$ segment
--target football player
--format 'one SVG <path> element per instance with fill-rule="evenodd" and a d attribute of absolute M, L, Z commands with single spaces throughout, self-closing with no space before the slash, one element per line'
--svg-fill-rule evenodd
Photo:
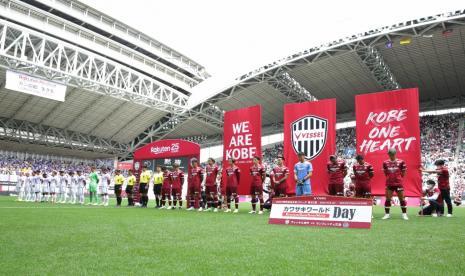
<path fill-rule="evenodd" d="M 372 165 L 365 161 L 363 155 L 356 155 L 356 161 L 353 166 L 353 174 L 355 185 L 355 197 L 362 198 L 371 198 L 371 185 L 370 181 L 374 175 L 374 171 Z"/>
<path fill-rule="evenodd" d="M 195 158 L 191 158 L 191 168 L 188 175 L 188 186 L 189 204 L 190 208 L 187 209 L 188 211 L 198 209 L 198 211 L 202 211 L 202 207 L 199 206 L 199 202 L 201 198 L 201 185 L 203 181 L 204 177 L 204 172 L 202 167 L 198 164 L 198 160 Z"/>
<path fill-rule="evenodd" d="M 171 186 L 170 171 L 166 168 L 168 167 L 162 167 L 163 175 L 163 179 L 162 190 L 161 192 L 162 196 L 160 208 L 163 209 L 171 209 Z M 168 202 L 168 206 L 166 206 L 166 202 Z"/>
<path fill-rule="evenodd" d="M 108 192 L 111 181 L 111 177 L 108 168 L 103 168 L 102 170 L 102 174 L 100 184 L 100 194 L 102 198 L 102 202 L 101 205 L 106 206 L 108 206 L 109 202 L 109 199 Z"/>
<path fill-rule="evenodd" d="M 401 207 L 402 213 L 402 217 L 404 220 L 408 220 L 406 203 L 404 195 L 403 178 L 405 177 L 407 168 L 405 161 L 396 158 L 396 150 L 392 147 L 388 152 L 389 159 L 383 162 L 383 170 L 386 177 L 386 190 L 385 194 L 386 198 L 385 203 L 385 214 L 382 219 L 390 219 L 390 214 L 391 200 L 394 192 L 396 193 L 399 199 Z"/>
<path fill-rule="evenodd" d="M 235 164 L 235 159 L 231 158 L 228 161 L 229 165 L 226 169 L 226 179 L 227 177 L 226 186 L 226 196 L 227 208 L 224 212 L 231 212 L 231 202 L 233 198 L 235 203 L 235 208 L 234 213 L 238 213 L 239 211 L 239 197 L 237 191 L 238 186 L 240 182 L 240 175 L 241 173 L 239 168 Z"/>
<path fill-rule="evenodd" d="M 184 172 L 179 168 L 179 164 L 175 163 L 173 166 L 173 171 L 169 173 L 169 178 L 171 183 L 172 199 L 172 205 L 171 209 L 175 209 L 176 207 L 176 203 L 179 202 L 179 209 L 182 209 L 182 188 L 184 181 Z"/>
<path fill-rule="evenodd" d="M 279 155 L 276 161 L 277 165 L 272 169 L 271 174 L 271 182 L 272 186 L 271 197 L 285 197 L 287 194 L 287 180 L 289 176 L 289 170 L 284 164 L 284 157 L 281 155 Z"/>
<path fill-rule="evenodd" d="M 99 179 L 97 174 L 95 170 L 95 167 L 91 167 L 91 172 L 89 175 L 89 181 L 90 179 L 89 186 L 89 201 L 88 205 L 98 205 L 98 197 L 97 193 L 98 191 L 98 187 Z"/>
<path fill-rule="evenodd" d="M 265 170 L 264 166 L 260 162 L 261 158 L 257 156 L 253 156 L 253 164 L 250 169 L 250 173 L 252 177 L 252 180 L 250 189 L 250 193 L 252 198 L 251 203 L 252 201 L 252 210 L 248 213 L 252 214 L 256 214 L 256 204 L 258 200 L 260 205 L 259 215 L 263 214 L 263 206 L 264 202 L 263 197 L 263 183 L 265 180 L 266 175 L 265 174 Z"/>
<path fill-rule="evenodd" d="M 87 183 L 85 176 L 82 173 L 81 171 L 77 171 L 77 195 L 79 203 L 79 204 L 84 205 L 84 199 L 85 201 L 84 194 L 85 187 Z"/>
<path fill-rule="evenodd" d="M 216 164 L 215 160 L 213 158 L 209 158 L 208 163 L 205 169 L 206 173 L 205 187 L 205 191 L 207 198 L 207 207 L 204 211 L 208 211 L 213 209 L 214 213 L 218 211 L 218 191 L 216 183 L 219 170 L 219 168 Z"/>
<path fill-rule="evenodd" d="M 344 196 L 344 178 L 347 174 L 347 168 L 346 164 L 344 160 L 339 160 L 335 155 L 331 155 L 327 164 L 327 170 L 329 177 L 329 184 L 328 188 L 329 192 L 329 195 Z"/>

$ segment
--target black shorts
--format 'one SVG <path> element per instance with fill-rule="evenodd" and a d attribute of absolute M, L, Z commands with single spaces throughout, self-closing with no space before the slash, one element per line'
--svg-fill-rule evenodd
<path fill-rule="evenodd" d="M 122 185 L 121 184 L 117 184 L 114 186 L 115 194 L 117 192 L 121 192 L 122 190 Z"/>
<path fill-rule="evenodd" d="M 386 186 L 386 191 L 389 190 L 393 192 L 399 193 L 397 192 L 402 192 L 404 191 L 404 187 L 402 186 Z"/>
<path fill-rule="evenodd" d="M 162 184 L 154 184 L 153 191 L 155 195 L 161 195 L 162 188 Z"/>
<path fill-rule="evenodd" d="M 132 194 L 133 192 L 133 186 L 128 186 L 130 185 L 126 186 L 126 188 L 125 192 L 128 194 Z"/>
<path fill-rule="evenodd" d="M 148 187 L 147 183 L 140 183 L 139 188 L 139 193 L 147 193 L 148 191 Z"/>

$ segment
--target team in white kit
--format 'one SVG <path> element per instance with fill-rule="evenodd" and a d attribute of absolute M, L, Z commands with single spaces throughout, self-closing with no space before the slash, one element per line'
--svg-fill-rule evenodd
<path fill-rule="evenodd" d="M 54 171 L 50 174 L 44 173 L 42 175 L 40 171 L 34 171 L 30 172 L 21 172 L 17 181 L 16 190 L 18 197 L 17 201 L 58 203 L 65 204 L 84 204 L 85 200 L 85 191 L 88 181 L 86 176 L 80 171 L 75 172 L 71 171 L 67 173 L 63 171 L 58 172 Z M 101 205 L 108 206 L 109 200 L 108 192 L 110 185 L 111 177 L 108 169 L 103 169 L 101 175 L 99 175 L 99 193 L 101 196 Z"/>

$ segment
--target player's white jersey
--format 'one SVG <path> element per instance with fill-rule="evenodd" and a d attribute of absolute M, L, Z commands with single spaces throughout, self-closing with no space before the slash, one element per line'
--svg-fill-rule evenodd
<path fill-rule="evenodd" d="M 50 179 L 50 193 L 55 193 L 57 192 L 57 188 L 59 184 L 59 180 L 58 176 L 51 176 Z"/>
<path fill-rule="evenodd" d="M 72 175 L 74 176 L 69 176 L 70 181 L 69 184 L 71 191 L 75 192 L 77 191 L 78 181 L 78 176 L 76 175 Z"/>
<path fill-rule="evenodd" d="M 110 180 L 111 182 L 111 177 L 109 173 L 106 173 L 102 175 L 99 184 L 100 182 L 100 190 L 101 194 L 107 194 L 108 192 L 109 186 Z"/>
<path fill-rule="evenodd" d="M 23 176 L 20 176 L 17 181 L 16 190 L 17 193 L 24 192 L 25 186 L 26 178 L 23 174 Z"/>
<path fill-rule="evenodd" d="M 67 185 L 68 180 L 66 175 L 61 176 L 60 174 L 59 179 L 59 191 L 60 193 L 64 193 L 66 191 Z"/>
<path fill-rule="evenodd" d="M 82 175 L 77 177 L 77 190 L 78 194 L 82 194 L 84 193 L 84 189 L 86 184 L 86 179 L 84 175 Z"/>
<path fill-rule="evenodd" d="M 34 191 L 37 193 L 41 193 L 42 189 L 42 185 L 41 176 L 37 175 L 35 175 L 34 177 L 33 175 Z"/>
<path fill-rule="evenodd" d="M 51 178 L 47 176 L 48 177 L 41 177 L 39 176 L 40 180 L 41 178 L 42 184 L 42 192 L 45 193 L 49 193 L 50 191 L 50 182 Z"/>
<path fill-rule="evenodd" d="M 25 192 L 27 193 L 31 193 L 32 191 L 32 185 L 31 178 L 32 180 L 31 176 L 27 177 L 25 175 Z"/>
<path fill-rule="evenodd" d="M 35 185 L 34 181 L 34 177 L 35 176 L 31 175 L 28 177 L 28 181 L 29 187 L 31 192 L 34 192 L 34 190 L 33 190 Z"/>

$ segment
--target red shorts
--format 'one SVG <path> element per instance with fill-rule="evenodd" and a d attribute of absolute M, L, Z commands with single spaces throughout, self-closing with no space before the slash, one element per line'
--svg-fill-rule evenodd
<path fill-rule="evenodd" d="M 237 195 L 237 186 L 227 186 L 226 189 L 226 196 L 229 197 L 233 195 Z"/>
<path fill-rule="evenodd" d="M 162 193 L 160 194 L 165 195 L 171 195 L 171 187 L 162 187 Z"/>
<path fill-rule="evenodd" d="M 371 187 L 370 183 L 356 183 L 355 186 L 355 196 L 358 197 L 363 197 L 370 196 L 371 194 Z"/>
<path fill-rule="evenodd" d="M 188 189 L 188 195 L 200 194 L 201 192 L 201 187 L 196 185 L 197 186 L 189 186 Z"/>
<path fill-rule="evenodd" d="M 215 186 L 205 186 L 205 192 L 207 195 L 211 193 L 212 193 L 216 194 L 217 192 L 217 187 Z"/>
<path fill-rule="evenodd" d="M 386 191 L 390 190 L 390 191 L 398 193 L 399 192 L 403 192 L 404 190 L 404 189 L 403 185 L 387 185 L 386 187 Z"/>
<path fill-rule="evenodd" d="M 344 194 L 344 184 L 330 184 L 328 185 L 329 195 L 334 195 L 343 196 Z"/>
<path fill-rule="evenodd" d="M 287 185 L 286 185 L 282 183 L 280 184 L 275 186 L 274 189 L 274 195 L 277 196 L 286 196 L 287 194 Z"/>
<path fill-rule="evenodd" d="M 250 194 L 253 195 L 262 195 L 263 193 L 263 187 L 261 186 L 256 186 L 252 185 L 250 188 Z"/>
<path fill-rule="evenodd" d="M 181 192 L 181 188 L 178 188 L 172 187 L 171 190 L 172 195 L 175 196 L 181 196 L 182 190 Z"/>

